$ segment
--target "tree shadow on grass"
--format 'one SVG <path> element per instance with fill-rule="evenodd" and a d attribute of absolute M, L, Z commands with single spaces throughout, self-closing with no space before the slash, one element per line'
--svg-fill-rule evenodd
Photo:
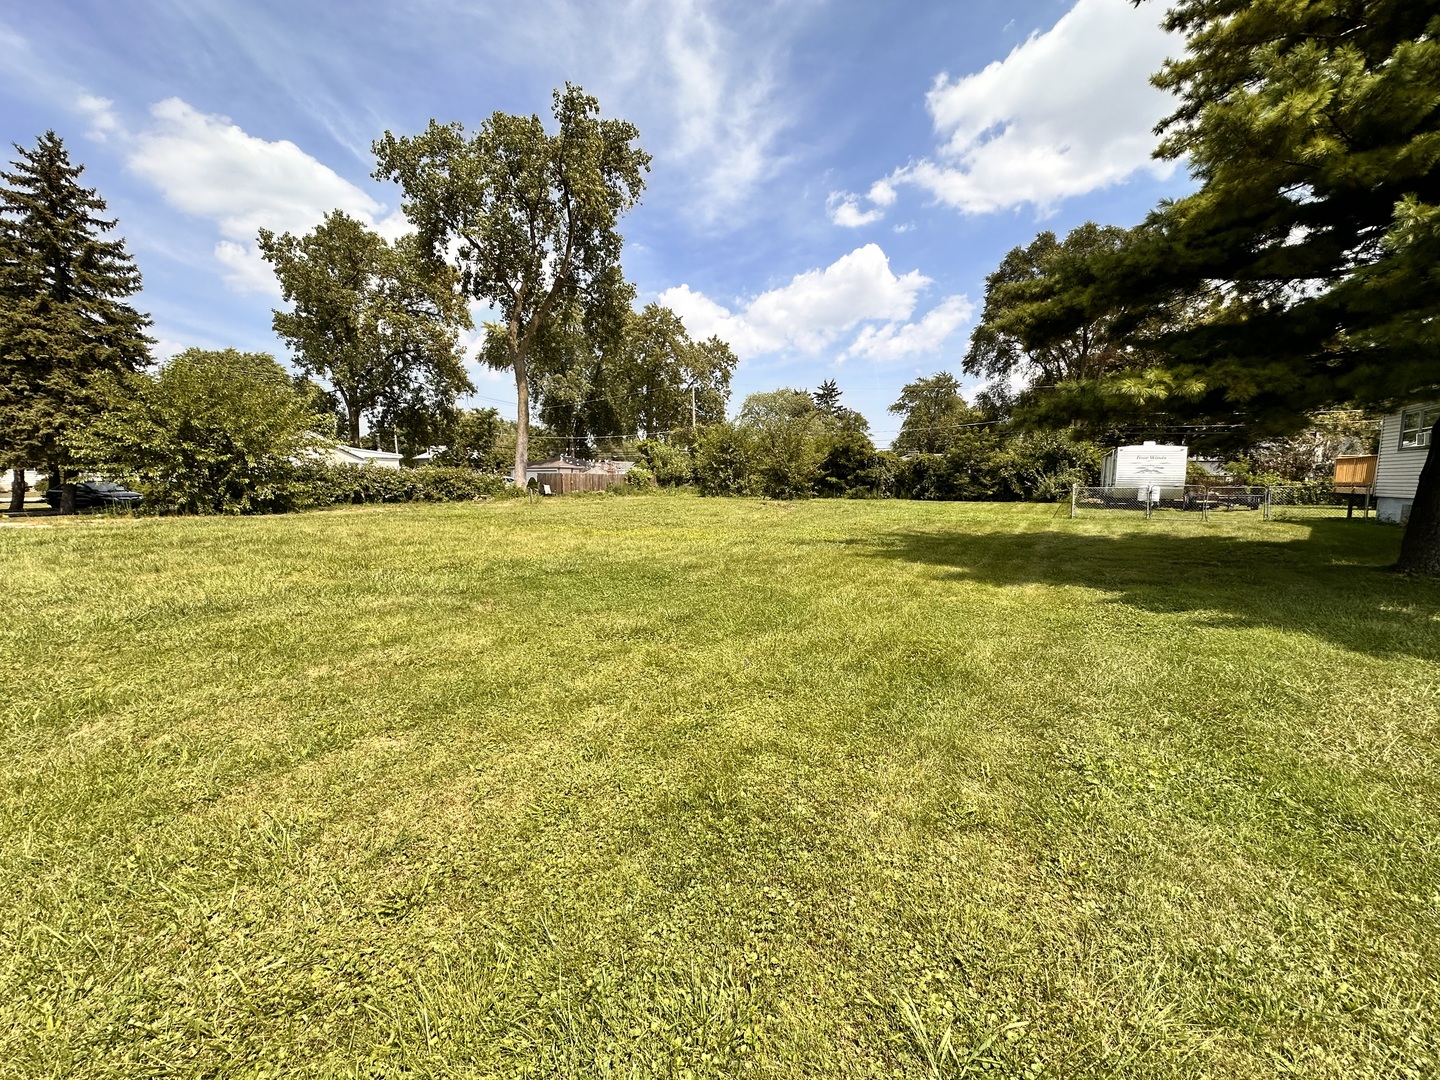
<path fill-rule="evenodd" d="M 1111 595 L 1112 601 L 1155 613 L 1195 613 L 1194 625 L 1271 628 L 1315 635 L 1354 651 L 1378 657 L 1409 656 L 1428 661 L 1440 661 L 1440 582 L 1401 576 L 1388 571 L 1399 543 L 1399 531 L 1370 522 L 1320 521 L 1308 523 L 1306 536 L 1253 534 L 1176 535 L 1157 522 L 1142 530 L 1104 536 L 1057 527 L 1041 531 L 905 531 L 849 542 L 871 556 L 937 567 L 941 580 L 974 582 L 997 587 L 1033 585 L 1068 586 L 1098 590 Z"/>

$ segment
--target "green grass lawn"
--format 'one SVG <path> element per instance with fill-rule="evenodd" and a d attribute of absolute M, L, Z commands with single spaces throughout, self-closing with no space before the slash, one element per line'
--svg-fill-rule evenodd
<path fill-rule="evenodd" d="M 1044 506 L 579 497 L 538 503 L 361 509 L 262 519 L 96 519 L 3 529 L 5 698 L 0 721 L 0 1076 L 9 1077 L 1435 1077 L 1440 1061 L 1440 586 L 1388 575 L 1400 533 L 1372 522 L 1263 523 L 1254 516 L 1081 518 Z"/>

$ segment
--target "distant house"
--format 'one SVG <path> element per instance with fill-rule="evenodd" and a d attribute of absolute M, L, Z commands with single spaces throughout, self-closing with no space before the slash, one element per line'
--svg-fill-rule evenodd
<path fill-rule="evenodd" d="M 607 460 L 593 463 L 586 471 L 591 474 L 604 474 L 620 476 L 625 476 L 633 466 L 634 462 L 623 460 Z"/>
<path fill-rule="evenodd" d="M 323 448 L 319 453 L 321 459 L 333 464 L 348 465 L 371 465 L 384 468 L 399 469 L 403 460 L 401 454 L 388 451 L 368 449 L 337 444 L 333 444 Z"/>
<path fill-rule="evenodd" d="M 583 473 L 590 469 L 592 463 L 575 461 L 564 457 L 560 457 L 543 461 L 530 463 L 527 467 L 526 474 L 527 480 L 538 477 L 543 473 Z"/>
<path fill-rule="evenodd" d="M 11 491 L 13 482 L 13 470 L 9 469 L 0 470 L 0 494 L 8 495 Z M 40 475 L 38 470 L 24 470 L 25 484 L 32 489 L 39 485 Z"/>
<path fill-rule="evenodd" d="M 1431 451 L 1431 431 L 1440 412 L 1440 403 L 1431 402 L 1408 408 L 1383 418 L 1375 482 L 1376 513 L 1381 520 L 1395 522 L 1406 521 L 1417 490 L 1420 474 Z"/>

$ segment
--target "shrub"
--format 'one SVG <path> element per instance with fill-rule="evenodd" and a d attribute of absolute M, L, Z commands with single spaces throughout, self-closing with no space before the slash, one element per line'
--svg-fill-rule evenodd
<path fill-rule="evenodd" d="M 875 486 L 874 471 L 878 456 L 869 438 L 860 431 L 837 431 L 822 441 L 823 451 L 816 470 L 815 489 L 820 496 L 839 497 Z"/>
<path fill-rule="evenodd" d="M 1054 501 L 1067 497 L 1072 484 L 1095 483 L 1102 454 L 1094 443 L 1073 441 L 1062 433 L 1040 432 L 1006 436 L 989 431 L 969 431 L 956 435 L 946 453 L 913 455 L 900 461 L 895 478 L 895 492 L 903 497 L 924 500 L 1029 500 Z"/>
<path fill-rule="evenodd" d="M 625 477 L 625 486 L 633 489 L 650 489 L 656 485 L 656 478 L 654 473 L 643 464 L 638 463 L 631 466 Z"/>
<path fill-rule="evenodd" d="M 689 449 L 670 443 L 646 439 L 637 444 L 637 451 L 653 482 L 662 486 L 678 486 L 690 483 L 693 478 L 692 459 Z"/>
<path fill-rule="evenodd" d="M 412 470 L 400 470 L 412 472 L 417 478 L 421 491 L 421 498 L 427 501 L 467 501 L 502 496 L 510 490 L 502 477 L 468 468 L 431 466 Z"/>
<path fill-rule="evenodd" d="M 312 462 L 295 466 L 280 495 L 266 509 L 277 512 L 311 509 L 328 506 L 431 501 L 460 501 L 503 496 L 513 493 L 500 477 L 464 468 L 430 466 L 414 469 L 393 469 L 364 465 L 348 465 Z"/>
<path fill-rule="evenodd" d="M 89 467 L 115 477 L 123 477 L 145 494 L 150 509 L 204 514 L 262 512 L 281 497 L 294 472 L 293 461 L 320 441 L 313 433 L 321 421 L 308 398 L 297 390 L 285 370 L 267 354 L 191 349 L 172 357 L 155 376 L 138 375 L 109 388 L 108 408 L 83 435 L 81 457 Z"/>
<path fill-rule="evenodd" d="M 749 430 L 727 422 L 712 424 L 703 431 L 697 444 L 694 461 L 694 475 L 701 494 L 708 496 L 734 496 L 755 494 L 759 487 L 755 473 L 755 450 L 753 436 Z"/>
<path fill-rule="evenodd" d="M 1068 497 L 1073 484 L 1089 485 L 1097 483 L 1103 452 L 1095 443 L 1075 441 L 1060 432 L 1032 432 L 1010 437 L 995 456 L 994 465 L 1004 498 L 1055 502 Z"/>

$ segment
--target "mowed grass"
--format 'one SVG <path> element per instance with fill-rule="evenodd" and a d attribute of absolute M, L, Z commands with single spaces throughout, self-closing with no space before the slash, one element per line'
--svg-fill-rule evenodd
<path fill-rule="evenodd" d="M 1435 1077 L 1440 1067 L 1440 587 L 1387 574 L 1400 534 L 1370 522 L 1263 523 L 1254 516 L 1066 519 L 1055 507 L 577 497 L 535 504 L 379 508 L 249 520 L 89 520 L 3 530 L 5 698 L 0 715 L 0 1077 Z"/>

